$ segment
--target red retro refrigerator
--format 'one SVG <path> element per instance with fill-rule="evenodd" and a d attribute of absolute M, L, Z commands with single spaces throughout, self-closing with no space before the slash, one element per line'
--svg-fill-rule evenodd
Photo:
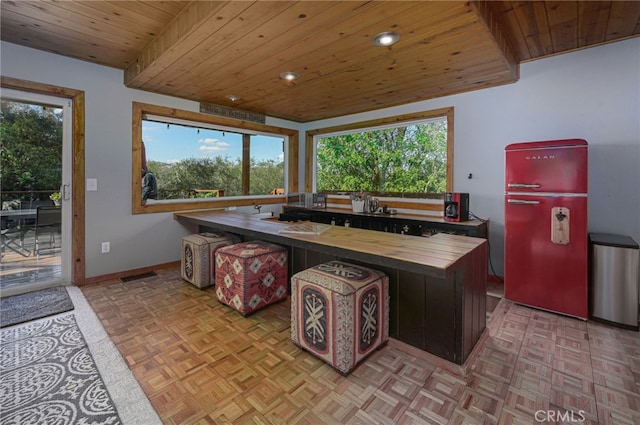
<path fill-rule="evenodd" d="M 588 312 L 588 282 L 587 175 L 588 143 L 581 139 L 560 140 L 511 144 L 505 148 L 505 259 L 504 282 L 505 298 L 514 302 L 550 311 L 586 319 Z"/>

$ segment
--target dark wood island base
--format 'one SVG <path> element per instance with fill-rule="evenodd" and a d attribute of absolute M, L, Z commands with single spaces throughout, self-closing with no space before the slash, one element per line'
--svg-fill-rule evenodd
<path fill-rule="evenodd" d="M 335 258 L 373 267 L 387 274 L 390 282 L 390 337 L 458 365 L 464 364 L 486 328 L 486 289 L 488 245 L 486 239 L 446 234 L 437 234 L 427 238 L 353 228 L 333 226 L 319 234 L 285 233 L 294 224 L 262 219 L 248 214 L 214 211 L 176 213 L 175 218 L 183 224 L 198 227 L 198 231 L 217 229 L 241 235 L 245 240 L 260 239 L 283 245 L 289 249 L 290 275 Z"/>

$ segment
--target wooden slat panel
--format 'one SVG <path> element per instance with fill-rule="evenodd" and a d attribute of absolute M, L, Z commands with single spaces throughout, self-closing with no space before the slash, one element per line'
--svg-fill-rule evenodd
<path fill-rule="evenodd" d="M 633 34 L 638 35 L 640 32 L 640 2 L 636 1 L 611 1 L 611 10 L 607 27 L 607 32 L 606 41 L 611 41 Z"/>
<path fill-rule="evenodd" d="M 249 67 L 266 59 L 278 57 L 278 61 L 282 64 L 281 51 L 297 44 L 303 35 L 313 31 L 307 24 L 307 16 L 316 16 L 332 6 L 332 2 L 275 2 L 283 6 L 277 9 L 268 4 L 259 4 L 252 16 L 243 15 L 232 24 L 220 29 L 200 44 L 190 47 L 186 60 L 190 66 L 180 65 L 173 78 L 178 86 L 185 85 L 180 90 L 193 91 L 193 88 L 201 85 L 218 73 L 225 74 L 232 74 L 234 78 L 225 87 L 211 87 L 210 94 L 216 94 L 222 97 L 227 94 L 234 92 L 236 84 L 248 85 L 251 77 L 264 74 L 266 70 L 262 67 L 254 74 Z M 148 82 L 150 84 L 162 84 L 162 79 Z M 211 68 L 211 62 L 225 65 Z M 275 19 L 283 24 L 273 25 Z M 282 30 L 282 25 L 287 26 L 287 31 Z M 282 70 L 275 74 L 275 80 Z M 334 15 L 340 16 L 341 12 Z M 296 50 L 295 55 L 300 54 Z"/>
<path fill-rule="evenodd" d="M 141 52 L 133 63 L 125 69 L 125 82 L 128 86 L 138 88 L 153 89 L 153 85 L 144 85 L 152 78 L 166 69 L 177 60 L 188 54 L 212 34 L 212 28 L 222 28 L 235 20 L 233 19 L 252 5 L 248 2 L 193 2 L 182 10 L 178 16 Z M 163 74 L 163 84 L 174 79 L 170 72 Z M 215 25 L 207 19 L 213 17 Z M 212 56 L 209 54 L 203 57 Z M 178 48 L 179 45 L 184 47 Z"/>
<path fill-rule="evenodd" d="M 56 2 L 41 1 L 37 2 L 2 2 L 2 39 L 9 41 L 101 64 L 123 68 L 135 55 L 172 17 L 187 2 L 172 2 L 163 5 L 164 11 L 158 9 L 154 2 Z"/>
<path fill-rule="evenodd" d="M 494 18 L 498 20 L 500 27 L 512 48 L 518 62 L 524 59 L 529 59 L 531 56 L 523 31 L 518 20 L 515 16 L 514 8 L 518 6 L 514 2 L 503 0 L 494 0 L 496 1 L 482 2 L 484 6 L 489 8 Z"/>
<path fill-rule="evenodd" d="M 480 79 L 484 76 L 473 66 L 475 61 L 485 67 L 486 57 L 493 56 L 498 60 L 491 65 L 492 69 L 499 68 L 502 72 L 505 68 L 493 43 L 488 42 L 485 50 L 479 45 L 472 51 L 465 44 L 464 37 L 460 36 L 456 39 L 452 38 L 443 39 L 437 44 L 425 46 L 423 53 L 417 56 L 415 51 L 404 51 L 394 52 L 387 60 L 402 70 L 397 75 L 390 72 L 385 63 L 372 63 L 353 77 L 345 77 L 350 71 L 332 64 L 314 64 L 309 67 L 325 69 L 322 78 L 311 78 L 305 81 L 303 87 L 295 87 L 290 90 L 278 90 L 278 84 L 274 85 L 271 104 L 276 105 L 290 102 L 291 96 L 304 96 L 317 107 L 342 107 L 341 102 L 355 103 L 347 94 L 353 91 L 366 91 L 367 95 L 359 106 L 374 106 L 373 99 L 384 97 L 386 103 L 394 103 L 409 96 L 414 100 L 424 98 L 424 92 L 428 92 L 435 87 L 443 88 L 448 86 L 462 84 L 458 78 Z M 407 93 L 405 81 L 416 78 L 430 83 L 434 80 L 439 80 L 445 84 L 426 84 L 424 88 L 419 88 Z M 452 56 L 445 56 L 439 49 L 446 47 L 446 49 L 457 48 Z M 428 69 L 420 69 L 417 65 L 421 62 L 428 64 Z M 327 85 L 339 94 L 326 92 Z M 430 59 L 431 55 L 442 58 L 438 61 Z M 370 83 L 375 80 L 379 82 L 372 88 Z"/>
<path fill-rule="evenodd" d="M 112 66 L 116 63 L 120 68 L 131 59 L 133 52 L 123 53 L 116 45 L 101 41 L 102 45 L 93 44 L 88 37 L 78 36 L 72 31 L 64 30 L 58 31 L 58 27 L 51 27 L 47 35 L 43 37 L 40 27 L 40 21 L 20 18 L 29 26 L 24 27 L 20 24 L 9 22 L 2 24 L 2 32 L 7 34 L 2 40 L 31 47 L 37 47 L 57 54 L 63 49 L 67 56 L 100 64 Z M 16 16 L 10 12 L 2 12 L 9 19 Z"/>
<path fill-rule="evenodd" d="M 304 26 L 286 32 L 286 36 L 279 37 L 275 46 L 276 56 L 269 55 L 267 51 L 251 54 L 238 63 L 238 69 L 242 70 L 242 74 L 247 80 L 242 82 L 251 84 L 251 80 L 262 79 L 261 74 L 266 73 L 276 77 L 283 71 L 281 63 L 286 63 L 292 71 L 308 69 L 314 71 L 310 76 L 304 76 L 305 84 L 314 79 L 331 75 L 332 68 L 349 68 L 350 64 L 359 68 L 370 68 L 375 62 L 377 57 L 386 56 L 387 49 L 374 48 L 370 41 L 373 35 L 371 28 L 381 28 L 386 29 L 388 20 L 383 20 L 387 14 L 393 13 L 393 22 L 406 22 L 408 18 L 415 16 L 416 3 L 401 2 L 390 11 L 383 2 L 374 2 L 366 8 L 358 8 L 357 15 L 350 1 L 337 5 L 318 16 L 320 23 L 312 27 Z M 367 62 L 356 61 L 354 53 L 358 50 L 362 51 L 356 56 L 361 58 L 362 52 L 366 51 Z M 276 88 L 282 88 L 282 83 L 275 78 L 269 78 Z M 332 23 L 329 28 L 324 27 L 328 23 Z M 424 21 L 420 25 L 427 26 Z M 439 12 L 434 9 L 434 15 Z M 332 18 L 339 15 L 337 20 Z M 403 39 L 403 44 L 408 42 Z"/>
<path fill-rule="evenodd" d="M 249 110 L 262 110 L 267 114 L 285 108 L 297 107 L 295 114 L 284 118 L 300 120 L 300 116 L 314 110 L 318 114 L 325 114 L 332 108 L 343 108 L 342 102 L 353 103 L 351 93 L 355 90 L 368 93 L 368 98 L 344 112 L 377 108 L 381 104 L 374 99 L 384 99 L 385 104 L 397 104 L 436 96 L 444 86 L 440 85 L 438 91 L 424 95 L 413 90 L 394 90 L 381 86 L 376 93 L 369 82 L 380 80 L 381 72 L 387 73 L 388 61 L 395 61 L 402 65 L 398 69 L 411 69 L 404 62 L 415 62 L 415 53 L 399 51 L 400 57 L 387 57 L 386 49 L 371 48 L 370 58 L 361 63 L 367 63 L 366 73 L 359 72 L 362 88 L 343 78 L 345 72 L 350 74 L 349 58 L 353 57 L 353 50 L 362 44 L 362 31 L 367 31 L 373 24 L 362 18 L 360 25 L 364 25 L 360 33 L 354 32 L 341 38 L 341 50 L 322 55 L 313 45 L 328 42 L 319 36 L 305 41 L 306 53 L 288 60 L 302 69 L 317 69 L 321 79 L 307 78 L 303 91 L 292 84 L 290 90 L 282 90 L 283 83 L 269 74 L 278 75 L 282 70 L 280 55 L 266 58 L 271 62 L 260 63 L 261 49 L 254 49 L 248 59 L 253 64 L 246 69 L 237 67 L 238 62 L 233 55 L 225 57 L 225 67 L 210 67 L 207 61 L 195 68 L 184 65 L 180 68 L 193 68 L 188 74 L 182 74 L 183 80 L 188 82 L 188 87 L 174 79 L 171 83 L 171 94 L 190 97 L 197 91 L 197 86 L 205 80 L 215 80 L 217 88 L 207 93 L 219 96 L 234 92 L 240 81 L 242 86 L 260 86 L 261 90 L 243 96 L 242 107 Z M 486 28 L 479 24 L 473 14 L 460 15 L 459 10 L 464 4 L 445 4 L 438 9 L 433 8 L 433 26 L 413 20 L 415 13 L 406 13 L 394 4 L 393 18 L 401 22 L 407 21 L 413 23 L 399 26 L 410 35 L 404 41 L 407 46 L 421 42 L 426 52 L 435 51 L 437 45 L 451 47 L 453 39 L 444 37 L 439 41 L 425 42 L 432 37 L 435 41 L 436 34 L 448 31 L 459 40 L 459 51 L 472 50 L 475 58 L 484 61 L 494 54 L 499 64 L 504 64 L 495 42 L 487 44 L 491 52 L 467 48 L 466 39 L 462 35 L 468 25 L 475 25 L 478 31 L 486 32 Z M 469 74 L 477 69 L 462 61 L 463 55 L 456 53 L 456 61 L 462 62 L 454 68 L 456 73 L 465 72 Z M 397 85 L 416 78 L 414 74 L 407 75 L 397 74 L 391 81 Z M 244 52 L 243 44 L 236 48 L 232 45 L 216 54 Z M 491 78 L 484 82 L 481 76 L 473 82 L 475 88 L 483 84 L 495 84 L 496 80 Z M 441 76 L 445 70 L 432 65 L 431 76 Z M 458 85 L 469 84 L 469 78 L 451 79 Z M 287 31 L 287 44 L 291 44 L 297 34 Z M 200 58 L 208 56 L 197 52 L 203 47 L 199 45 L 191 55 Z M 415 2 L 408 2 L 405 7 L 410 11 L 418 7 Z M 379 66 L 374 66 L 376 56 L 381 59 Z M 334 91 L 334 95 L 326 94 L 329 86 Z M 148 83 L 145 88 L 151 90 L 157 89 Z M 270 96 L 270 101 L 265 105 L 264 96 Z M 177 71 L 172 67 L 171 73 L 179 74 L 184 71 Z M 501 82 L 513 82 L 514 78 L 508 78 Z M 447 66 L 450 59 L 446 58 L 443 67 Z M 271 114 L 283 116 L 281 111 Z M 428 30 L 417 31 L 423 27 Z"/>
<path fill-rule="evenodd" d="M 519 72 L 517 64 L 518 62 L 512 50 L 511 45 L 504 35 L 499 21 L 490 8 L 486 6 L 486 3 L 479 3 L 471 3 L 474 9 L 484 22 L 487 27 L 487 29 L 493 37 L 496 45 L 502 55 L 503 59 L 513 76 L 517 79 Z"/>
<path fill-rule="evenodd" d="M 1 2 L 2 40 L 126 70 L 125 81 L 129 87 L 248 110 L 276 117 L 303 122 L 367 111 L 516 82 L 519 62 L 640 35 L 640 1 L 515 1 L 431 2 L 381 1 L 282 1 L 166 2 L 144 1 L 75 1 Z M 401 42 L 389 48 L 375 48 L 370 41 L 375 33 L 394 29 L 401 34 Z M 279 73 L 290 69 L 301 74 L 300 80 L 287 84 L 279 79 Z M 231 94 L 242 98 L 237 103 L 226 99 Z"/>
<path fill-rule="evenodd" d="M 265 112 L 269 115 L 288 107 L 292 114 L 285 117 L 296 121 L 304 118 L 319 119 L 337 109 L 347 113 L 362 112 L 386 106 L 397 105 L 441 96 L 443 89 L 451 94 L 491 86 L 515 82 L 514 76 L 499 61 L 490 65 L 483 63 L 477 65 L 467 64 L 466 68 L 458 67 L 449 71 L 437 72 L 425 75 L 421 72 L 401 76 L 403 80 L 396 80 L 390 75 L 374 87 L 369 86 L 366 81 L 356 82 L 346 80 L 339 75 L 315 82 L 305 83 L 304 89 L 281 90 L 273 94 L 273 98 L 265 107 Z M 424 81 L 423 85 L 407 92 L 405 82 L 410 79 Z M 260 99 L 253 102 L 246 102 L 248 109 L 262 107 Z M 354 92 L 367 94 L 357 99 L 346 95 Z M 336 92 L 326 92 L 327 83 Z M 376 73 L 371 73 L 369 81 L 376 77 Z M 473 52 L 481 56 L 483 51 Z M 296 105 L 296 109 L 290 108 L 292 104 Z M 432 66 L 438 66 L 435 62 Z"/>
<path fill-rule="evenodd" d="M 606 38 L 607 28 L 607 24 L 610 13 L 610 2 L 588 1 L 590 2 L 579 2 L 578 5 L 578 47 L 583 47 L 604 42 Z"/>
<path fill-rule="evenodd" d="M 282 90 L 283 95 L 279 96 L 274 95 L 275 99 L 264 106 L 265 112 L 269 115 L 277 113 L 289 105 L 294 104 L 298 107 L 294 109 L 289 108 L 291 115 L 284 117 L 296 121 L 307 119 L 320 119 L 335 110 L 340 110 L 346 113 L 354 113 L 378 109 L 385 106 L 398 105 L 438 97 L 442 94 L 442 90 L 446 90 L 450 94 L 459 93 L 480 88 L 516 82 L 512 74 L 505 71 L 503 65 L 489 66 L 482 64 L 476 66 L 469 66 L 466 70 L 469 75 L 465 77 L 456 72 L 448 72 L 437 75 L 426 77 L 420 74 L 405 77 L 404 79 L 417 78 L 425 82 L 424 85 L 409 92 L 405 91 L 406 86 L 401 82 L 394 86 L 389 80 L 389 87 L 382 83 L 379 89 L 371 89 L 365 84 L 340 84 L 338 93 L 350 93 L 359 89 L 367 95 L 361 99 L 354 99 L 350 96 L 327 93 L 324 89 L 326 82 L 305 86 L 305 93 L 288 93 Z M 261 108 L 260 101 L 254 102 L 255 108 Z M 342 83 L 340 78 L 336 76 L 335 81 Z M 473 73 L 473 71 L 482 71 L 484 74 Z"/>
<path fill-rule="evenodd" d="M 548 30 L 548 24 L 547 11 L 544 2 L 536 2 L 520 1 L 514 9 L 515 16 L 519 23 L 526 40 L 529 52 L 531 57 L 537 57 L 552 54 L 554 51 L 550 32 Z"/>
<path fill-rule="evenodd" d="M 40 31 L 45 31 L 49 34 L 53 34 L 79 40 L 83 37 L 88 38 L 99 38 L 103 44 L 118 44 L 131 43 L 131 39 L 138 36 L 139 32 L 134 31 L 131 27 L 121 28 L 106 21 L 101 21 L 89 16 L 59 6 L 55 3 L 39 2 L 17 2 L 15 7 L 8 8 L 1 13 L 9 13 L 8 21 L 21 21 L 21 25 L 32 26 Z M 151 40 L 151 35 L 146 37 Z"/>
<path fill-rule="evenodd" d="M 635 1 L 542 1 L 538 2 L 522 1 L 489 1 L 484 3 L 493 12 L 510 42 L 514 46 L 518 60 L 527 60 L 565 52 L 616 40 L 637 36 L 640 32 L 640 5 Z"/>
<path fill-rule="evenodd" d="M 576 49 L 578 46 L 578 22 L 577 18 L 578 10 L 578 6 L 576 2 L 553 1 L 547 1 L 546 7 L 553 47 L 553 52 Z"/>
<path fill-rule="evenodd" d="M 95 25 L 106 24 L 124 30 L 129 31 L 134 30 L 147 32 L 149 36 L 155 36 L 183 7 L 189 3 L 188 1 L 165 2 L 164 10 L 155 7 L 155 2 L 151 1 L 76 1 L 72 2 L 61 2 L 63 7 L 70 11 L 92 17 L 95 21 Z M 171 12 L 166 12 L 167 8 Z"/>
<path fill-rule="evenodd" d="M 291 84 L 283 90 L 283 83 L 272 77 L 282 71 L 282 64 L 270 69 L 268 63 L 258 63 L 246 71 L 248 78 L 243 84 L 258 84 L 263 90 L 244 99 L 243 106 L 248 109 L 266 108 L 265 113 L 296 105 L 298 113 L 287 118 L 298 120 L 300 114 L 326 113 L 332 108 L 339 108 L 348 112 L 377 108 L 376 98 L 388 105 L 423 99 L 430 96 L 423 96 L 419 89 L 399 90 L 409 80 L 416 81 L 416 77 L 425 80 L 424 75 L 406 74 L 416 67 L 411 62 L 425 62 L 429 64 L 430 75 L 438 77 L 447 72 L 445 68 L 454 60 L 461 63 L 455 66 L 455 72 L 459 73 L 470 67 L 465 63 L 463 54 L 456 54 L 454 58 L 446 57 L 441 66 L 429 57 L 439 55 L 437 48 L 443 47 L 463 52 L 470 49 L 461 33 L 471 25 L 484 34 L 485 30 L 470 14 L 459 18 L 457 10 L 449 6 L 441 14 L 435 14 L 433 20 L 442 19 L 447 23 L 435 25 L 424 25 L 429 31 L 417 32 L 417 27 L 402 28 L 409 33 L 418 32 L 412 37 L 408 37 L 402 41 L 410 49 L 399 47 L 391 50 L 374 48 L 367 42 L 368 53 L 364 61 L 354 61 L 354 51 L 362 47 L 362 32 L 346 36 L 340 42 L 341 49 L 323 55 L 320 50 L 314 50 L 311 42 L 308 53 L 288 62 L 295 64 L 292 69 L 313 69 L 319 71 L 304 78 L 304 82 Z M 486 61 L 492 54 L 502 64 L 498 49 L 492 42 L 487 44 L 494 52 L 473 52 L 479 60 Z M 352 92 L 367 93 L 360 104 L 354 104 Z M 418 44 L 425 53 L 424 60 L 415 55 L 413 44 Z M 393 16 L 401 21 L 409 20 L 415 13 L 404 13 Z M 451 36 L 440 38 L 434 34 L 450 31 Z M 270 103 L 264 107 L 264 93 L 270 95 Z M 396 63 L 394 74 L 389 72 L 389 63 Z M 454 20 L 445 19 L 444 12 L 448 12 Z M 344 108 L 345 103 L 351 104 L 353 109 Z M 224 90 L 229 91 L 233 90 L 224 85 Z M 376 86 L 371 83 L 377 81 Z M 442 89 L 441 84 L 437 92 Z"/>

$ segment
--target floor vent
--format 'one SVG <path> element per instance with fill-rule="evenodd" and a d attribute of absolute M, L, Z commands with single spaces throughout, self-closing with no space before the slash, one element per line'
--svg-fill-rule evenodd
<path fill-rule="evenodd" d="M 125 277 L 119 279 L 123 282 L 128 282 L 145 278 L 150 277 L 156 276 L 158 275 L 154 272 L 146 272 L 148 273 L 144 273 Z"/>

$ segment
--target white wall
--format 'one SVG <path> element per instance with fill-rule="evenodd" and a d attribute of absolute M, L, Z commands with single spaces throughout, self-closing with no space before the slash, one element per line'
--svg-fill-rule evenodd
<path fill-rule="evenodd" d="M 569 138 L 585 138 L 590 144 L 590 168 L 589 231 L 628 234 L 640 243 L 640 37 L 524 64 L 521 68 L 521 80 L 514 84 L 452 96 L 361 114 L 299 125 L 276 119 L 268 119 L 268 124 L 304 130 L 451 106 L 455 107 L 455 191 L 471 192 L 471 209 L 476 215 L 490 219 L 490 237 L 492 258 L 497 274 L 502 275 L 504 214 L 503 210 L 504 146 L 513 142 Z M 173 220 L 171 214 L 132 215 L 130 187 L 131 159 L 131 102 L 136 101 L 198 111 L 198 103 L 129 89 L 123 85 L 122 71 L 1 42 L 1 75 L 83 90 L 86 94 L 86 178 L 98 178 L 98 192 L 86 192 L 86 276 L 91 277 L 179 260 L 179 239 L 189 231 Z M 111 241 L 112 253 L 100 254 L 100 241 Z M 304 139 L 301 132 L 301 152 L 304 159 Z M 473 179 L 467 180 L 468 173 L 473 173 Z"/>
<path fill-rule="evenodd" d="M 480 217 L 490 218 L 490 238 L 492 262 L 498 275 L 502 275 L 504 224 L 504 147 L 509 143 L 570 138 L 583 138 L 589 142 L 589 231 L 628 234 L 640 243 L 640 38 L 628 40 L 522 64 L 520 80 L 514 84 L 430 100 L 372 112 L 304 124 L 304 130 L 314 129 L 444 107 L 454 106 L 454 191 L 470 193 L 471 210 Z M 470 172 L 474 178 L 466 179 Z"/>
<path fill-rule="evenodd" d="M 71 88 L 85 91 L 85 167 L 86 178 L 96 178 L 98 182 L 98 192 L 86 192 L 86 277 L 93 277 L 180 260 L 180 239 L 190 231 L 174 221 L 171 213 L 131 215 L 132 112 L 132 102 L 136 101 L 194 111 L 199 111 L 199 103 L 125 88 L 123 71 L 2 42 L 0 46 L 1 74 L 5 76 Z M 285 127 L 296 128 L 297 124 L 275 119 L 267 118 L 267 124 Z M 111 242 L 111 253 L 100 254 L 100 244 L 103 240 Z M 262 212 L 270 210 L 266 206 Z"/>

